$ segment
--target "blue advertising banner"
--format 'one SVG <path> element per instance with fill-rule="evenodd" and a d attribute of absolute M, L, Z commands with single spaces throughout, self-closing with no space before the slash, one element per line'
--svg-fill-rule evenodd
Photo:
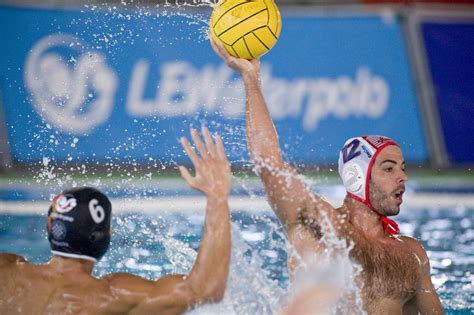
<path fill-rule="evenodd" d="M 189 126 L 198 128 L 203 124 L 223 135 L 231 161 L 247 161 L 245 130 L 245 98 L 241 79 L 214 54 L 206 37 L 210 8 L 206 11 L 177 11 L 108 9 L 91 7 L 78 11 L 40 10 L 0 7 L 0 81 L 12 155 L 15 161 L 33 163 L 49 160 L 94 163 L 141 163 L 146 162 L 179 163 L 188 161 L 178 142 L 179 137 L 188 135 Z M 278 130 L 283 151 L 290 161 L 312 165 L 334 163 L 345 140 L 355 135 L 378 134 L 390 136 L 400 143 L 409 163 L 424 163 L 428 158 L 399 21 L 395 18 L 387 21 L 377 16 L 329 17 L 283 14 L 283 26 L 279 41 L 270 53 L 262 57 L 262 82 L 268 105 Z"/>
<path fill-rule="evenodd" d="M 474 17 L 469 20 L 459 18 L 455 20 L 449 20 L 445 19 L 441 22 L 422 22 L 421 26 L 427 59 L 435 92 L 436 102 L 448 157 L 452 164 L 474 163 L 474 125 L 472 117 L 474 116 Z"/>

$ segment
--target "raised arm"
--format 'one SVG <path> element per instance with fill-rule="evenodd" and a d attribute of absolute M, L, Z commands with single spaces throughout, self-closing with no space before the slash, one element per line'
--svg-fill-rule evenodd
<path fill-rule="evenodd" d="M 260 73 L 260 63 L 258 59 L 250 60 L 240 59 L 230 56 L 222 45 L 217 45 L 211 41 L 212 47 L 228 66 L 240 73 L 244 82 L 246 95 L 246 104 L 247 140 L 250 155 L 263 182 L 270 204 L 272 208 L 286 228 L 306 217 L 316 217 L 320 209 L 332 207 L 330 205 L 311 192 L 294 168 L 289 165 L 283 160 L 276 130 L 272 120 L 261 90 Z M 308 216 L 304 215 L 307 211 L 312 213 Z"/>
<path fill-rule="evenodd" d="M 214 143 L 207 129 L 203 127 L 204 143 L 196 131 L 192 128 L 191 133 L 199 155 L 192 149 L 189 143 L 185 138 L 181 138 L 181 143 L 196 169 L 194 178 L 185 167 L 180 166 L 181 175 L 191 187 L 204 193 L 207 198 L 207 205 L 203 236 L 196 260 L 189 275 L 185 276 L 181 275 L 166 276 L 154 282 L 126 274 L 115 274 L 107 278 L 116 298 L 117 307 L 133 314 L 180 314 L 198 304 L 206 303 L 219 302 L 223 297 L 226 285 L 229 268 L 231 246 L 230 225 L 230 217 L 228 203 L 228 196 L 230 189 L 231 175 L 229 163 L 225 155 L 223 145 L 220 137 L 216 135 Z"/>
<path fill-rule="evenodd" d="M 217 134 L 215 145 L 208 130 L 204 127 L 202 131 L 205 142 L 205 146 L 196 131 L 192 129 L 191 134 L 201 158 L 200 159 L 192 149 L 186 139 L 182 138 L 181 142 L 192 162 L 196 171 L 195 177 L 191 176 L 187 169 L 181 166 L 180 170 L 183 177 L 191 187 L 204 193 L 207 198 L 207 206 L 204 233 L 196 261 L 187 280 L 195 293 L 195 301 L 199 303 L 217 301 L 221 300 L 224 294 L 229 268 L 231 246 L 230 225 L 230 217 L 228 203 L 228 195 L 230 190 L 231 178 L 230 166 L 225 154 L 221 138 Z"/>

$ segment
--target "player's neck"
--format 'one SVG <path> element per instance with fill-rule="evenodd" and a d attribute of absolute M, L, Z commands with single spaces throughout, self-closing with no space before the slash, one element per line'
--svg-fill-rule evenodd
<path fill-rule="evenodd" d="M 379 237 L 384 237 L 385 233 L 383 229 L 383 226 L 378 215 L 371 210 L 367 205 L 359 201 L 349 197 L 346 197 L 344 201 L 344 205 L 348 210 L 349 217 L 350 221 L 357 229 L 361 230 L 364 234 L 368 236 Z"/>
<path fill-rule="evenodd" d="M 60 271 L 66 272 L 73 271 L 81 271 L 86 273 L 91 274 L 95 264 L 93 261 L 82 259 L 71 258 L 63 257 L 56 255 L 54 255 L 51 259 L 48 264 L 52 267 L 59 272 Z"/>

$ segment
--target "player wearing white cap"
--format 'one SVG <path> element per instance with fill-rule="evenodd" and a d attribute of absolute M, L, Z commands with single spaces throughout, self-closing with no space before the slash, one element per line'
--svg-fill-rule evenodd
<path fill-rule="evenodd" d="M 407 177 L 405 173 L 405 162 L 399 146 L 391 139 L 379 136 L 366 136 L 349 139 L 340 152 L 339 171 L 347 191 L 347 195 L 342 206 L 336 209 L 317 194 L 312 193 L 307 185 L 293 168 L 284 161 L 281 154 L 277 134 L 261 91 L 259 59 L 249 60 L 231 57 L 224 48 L 211 43 L 217 54 L 225 61 L 227 65 L 241 74 L 244 82 L 247 102 L 246 112 L 247 135 L 249 152 L 265 188 L 271 206 L 285 228 L 289 240 L 303 260 L 325 250 L 327 245 L 320 240 L 327 230 L 322 222 L 328 221 L 332 225 L 337 236 L 353 246 L 350 252 L 351 258 L 359 263 L 363 269 L 357 280 L 365 310 L 370 314 L 442 314 L 443 310 L 431 280 L 429 260 L 421 244 L 412 237 L 398 236 L 399 231 L 395 222 L 387 217 L 398 214 L 403 198 Z M 289 257 L 290 274 L 298 265 L 298 260 Z"/>

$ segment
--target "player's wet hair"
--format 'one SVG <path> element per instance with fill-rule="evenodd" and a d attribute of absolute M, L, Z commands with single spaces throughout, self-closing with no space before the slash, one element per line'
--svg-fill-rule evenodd
<path fill-rule="evenodd" d="M 53 199 L 48 212 L 48 222 L 47 226 L 48 238 L 51 248 L 53 254 L 68 257 L 86 259 L 95 261 L 101 258 L 106 252 L 109 246 L 111 235 L 111 204 L 108 198 L 101 192 L 95 188 L 87 187 L 81 187 L 64 191 Z"/>

